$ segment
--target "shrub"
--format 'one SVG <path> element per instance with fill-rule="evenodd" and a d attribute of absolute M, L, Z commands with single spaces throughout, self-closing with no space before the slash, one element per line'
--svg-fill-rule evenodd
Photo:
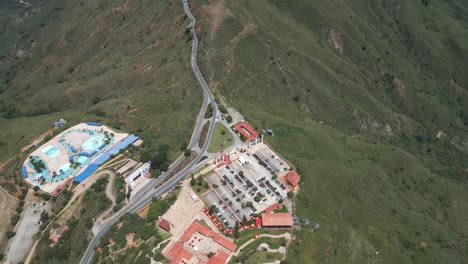
<path fill-rule="evenodd" d="M 218 108 L 221 113 L 225 114 L 229 113 L 228 112 L 225 106 L 223 105 L 218 105 Z"/>
<path fill-rule="evenodd" d="M 292 199 L 294 196 L 294 192 L 290 191 L 287 193 L 287 197 L 290 199 Z"/>
<path fill-rule="evenodd" d="M 18 214 L 16 214 L 12 216 L 10 220 L 10 224 L 13 226 L 15 226 L 18 222 L 20 218 L 20 215 Z"/>
<path fill-rule="evenodd" d="M 15 236 L 17 234 L 11 230 L 7 230 L 5 233 L 5 236 L 9 239 Z"/>

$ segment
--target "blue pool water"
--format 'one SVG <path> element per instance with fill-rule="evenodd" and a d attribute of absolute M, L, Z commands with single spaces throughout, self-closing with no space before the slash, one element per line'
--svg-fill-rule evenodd
<path fill-rule="evenodd" d="M 68 175 L 70 173 L 71 165 L 70 163 L 66 163 L 61 166 L 60 167 L 57 171 L 58 173 L 61 172 L 61 175 Z"/>
<path fill-rule="evenodd" d="M 98 148 L 98 147 L 103 144 L 103 138 L 100 136 L 97 136 L 86 139 L 81 145 L 83 150 L 91 152 L 99 149 Z"/>
<path fill-rule="evenodd" d="M 49 145 L 47 146 L 41 150 L 42 153 L 49 157 L 54 158 L 52 157 L 57 157 L 60 153 L 60 149 L 58 147 L 51 145 Z"/>
<path fill-rule="evenodd" d="M 84 156 L 79 156 L 76 161 L 77 163 L 84 164 L 88 159 L 88 157 Z"/>

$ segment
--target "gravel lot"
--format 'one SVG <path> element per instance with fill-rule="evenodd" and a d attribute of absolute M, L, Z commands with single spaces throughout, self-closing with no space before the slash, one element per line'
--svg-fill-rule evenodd
<path fill-rule="evenodd" d="M 48 203 L 38 206 L 34 207 L 34 202 L 29 202 L 25 205 L 22 217 L 17 227 L 16 234 L 12 239 L 10 246 L 7 253 L 7 257 L 9 261 L 13 264 L 21 262 L 29 251 L 32 245 L 32 239 L 33 235 L 39 231 L 39 224 L 35 224 L 40 220 L 40 215 L 43 210 L 48 210 L 49 208 Z"/>

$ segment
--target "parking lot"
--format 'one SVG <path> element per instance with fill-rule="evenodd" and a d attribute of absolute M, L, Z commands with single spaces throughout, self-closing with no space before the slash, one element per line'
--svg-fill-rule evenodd
<path fill-rule="evenodd" d="M 19 222 L 17 227 L 16 234 L 12 239 L 7 255 L 8 259 L 11 263 L 19 263 L 27 254 L 30 249 L 32 242 L 32 237 L 39 231 L 40 221 L 40 216 L 43 211 L 47 211 L 49 207 L 47 203 L 33 203 L 25 205 L 24 210 L 21 221 Z"/>
<path fill-rule="evenodd" d="M 206 193 L 203 197 L 209 206 L 215 205 L 218 210 L 217 215 L 227 228 L 233 228 L 236 221 L 241 222 L 244 217 L 248 219 L 253 216 L 260 213 L 270 206 L 282 199 L 286 199 L 288 190 L 276 177 L 277 173 L 289 170 L 289 166 L 279 158 L 265 145 L 261 144 L 258 148 L 251 148 L 230 164 L 216 169 L 213 174 L 205 177 L 206 181 L 213 187 L 213 191 Z"/>

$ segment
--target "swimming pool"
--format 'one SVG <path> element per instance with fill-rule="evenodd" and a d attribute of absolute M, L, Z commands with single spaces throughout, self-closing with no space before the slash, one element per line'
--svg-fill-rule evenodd
<path fill-rule="evenodd" d="M 88 157 L 84 156 L 79 156 L 76 161 L 77 163 L 84 164 L 87 160 L 88 162 Z"/>
<path fill-rule="evenodd" d="M 98 147 L 103 144 L 103 138 L 100 136 L 97 136 L 86 139 L 81 145 L 83 150 L 88 151 L 93 151 L 98 150 Z"/>
<path fill-rule="evenodd" d="M 61 175 L 68 175 L 70 171 L 71 167 L 71 164 L 70 163 L 66 163 L 61 166 L 60 167 L 57 171 Z"/>
<path fill-rule="evenodd" d="M 52 157 L 57 157 L 60 153 L 60 148 L 53 145 L 49 145 L 45 147 L 40 151 L 43 153 L 43 154 L 49 157 L 54 158 Z"/>

